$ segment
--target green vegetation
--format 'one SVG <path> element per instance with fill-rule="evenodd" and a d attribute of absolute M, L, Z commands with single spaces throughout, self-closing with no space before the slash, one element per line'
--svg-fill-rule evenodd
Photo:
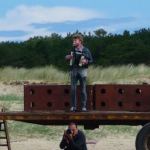
<path fill-rule="evenodd" d="M 7 112 L 8 111 L 22 111 L 24 106 L 23 107 L 24 103 L 23 100 L 23 96 L 19 96 L 14 94 L 9 94 L 5 95 L 0 95 L 0 108 L 5 108 Z"/>
<path fill-rule="evenodd" d="M 103 83 L 120 83 L 122 84 L 127 83 L 131 84 L 136 83 L 141 84 L 150 82 L 150 67 L 145 65 L 140 65 L 136 66 L 132 65 L 123 65 L 121 66 L 114 66 L 104 67 L 100 66 L 94 67 L 96 66 L 90 66 L 88 72 L 88 83 L 90 84 Z M 33 69 L 17 68 L 8 67 L 2 68 L 0 70 L 0 81 L 6 83 L 13 82 L 17 84 L 21 84 L 24 82 L 35 82 L 40 83 L 38 82 L 50 83 L 69 84 L 70 80 L 69 74 L 70 73 L 59 70 L 52 66 L 45 66 L 47 67 L 31 68 Z"/>
<path fill-rule="evenodd" d="M 149 81 L 150 75 L 150 67 L 145 65 L 140 65 L 136 66 L 132 65 L 122 65 L 124 66 L 119 66 L 101 67 L 93 67 L 89 68 L 88 82 L 93 84 L 104 83 L 112 83 L 129 84 L 134 84 L 136 83 L 141 84 L 146 83 L 150 83 L 150 79 Z"/>
<path fill-rule="evenodd" d="M 145 64 L 150 65 L 150 29 L 144 29 L 146 28 L 136 31 L 132 34 L 128 31 L 124 31 L 123 35 L 117 34 L 113 35 L 113 34 L 108 33 L 102 29 L 98 29 L 92 33 L 87 33 L 89 34 L 83 33 L 85 41 L 85 46 L 90 49 L 94 58 L 94 64 L 98 66 L 102 66 L 123 65 L 132 64 L 136 65 L 141 64 Z M 66 70 L 68 68 L 68 64 L 64 58 L 67 53 L 69 53 L 72 46 L 72 34 L 68 33 L 67 37 L 63 37 L 55 33 L 54 33 L 49 36 L 43 37 L 35 37 L 23 42 L 0 42 L 0 67 L 8 66 L 29 68 L 46 66 L 52 65 L 62 70 Z"/>
<path fill-rule="evenodd" d="M 62 135 L 66 127 L 67 126 L 50 126 L 38 125 L 29 123 L 17 122 L 13 121 L 9 121 L 8 127 L 9 126 L 10 135 L 14 136 L 15 137 L 24 136 L 22 137 L 30 138 L 37 137 L 39 138 L 44 137 L 48 139 L 55 139 L 55 140 L 61 137 L 62 137 Z"/>
<path fill-rule="evenodd" d="M 10 101 L 8 102 L 15 101 L 23 101 L 23 97 L 19 96 L 17 96 L 14 94 L 10 94 L 8 95 L 0 95 L 0 101 Z"/>
<path fill-rule="evenodd" d="M 8 67 L 2 68 L 0 70 L 0 81 L 8 81 L 6 82 L 13 81 L 19 81 L 17 82 L 26 81 L 31 81 L 29 80 L 36 81 L 47 81 L 53 83 L 57 82 L 58 83 L 64 83 L 68 82 L 68 74 L 62 71 L 60 71 L 52 66 L 45 66 L 47 67 L 31 68 L 33 69 L 17 68 Z"/>
<path fill-rule="evenodd" d="M 100 127 L 94 130 L 87 130 L 83 131 L 87 134 L 86 135 L 89 140 L 94 140 L 92 139 L 96 140 L 100 138 L 99 137 L 115 136 L 119 136 L 122 135 L 126 136 L 130 135 L 132 136 L 136 136 L 138 131 L 140 130 L 141 126 L 131 126 L 119 125 L 121 126 L 117 125 L 111 126 L 112 125 L 108 125 L 104 126 L 98 126 Z"/>
<path fill-rule="evenodd" d="M 26 123 L 19 122 L 9 121 L 9 130 L 12 137 L 16 137 L 23 136 L 29 138 L 37 137 L 40 138 L 44 137 L 48 139 L 52 139 L 56 140 L 62 137 L 63 133 L 67 126 L 48 126 L 38 125 L 34 124 Z M 98 128 L 94 130 L 85 130 L 84 131 L 83 126 L 79 126 L 79 129 L 83 130 L 88 140 L 96 140 L 101 137 L 106 137 L 111 135 L 116 136 L 124 135 L 125 136 L 131 135 L 132 136 L 136 136 L 137 132 L 140 130 L 141 126 L 118 126 L 120 125 L 114 126 L 110 126 L 106 125 L 108 126 L 101 126 Z"/>

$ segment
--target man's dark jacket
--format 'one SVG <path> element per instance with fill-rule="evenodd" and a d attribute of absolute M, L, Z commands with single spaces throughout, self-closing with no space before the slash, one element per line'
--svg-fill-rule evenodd
<path fill-rule="evenodd" d="M 75 69 L 76 67 L 79 68 L 88 68 L 89 64 L 93 63 L 93 59 L 91 53 L 89 49 L 85 47 L 83 47 L 81 54 L 81 56 L 78 56 L 76 53 L 77 53 L 80 51 L 73 49 L 70 51 L 73 52 L 75 59 L 75 60 L 72 66 L 69 67 L 72 69 L 74 65 Z M 82 55 L 83 56 L 88 60 L 88 64 L 84 65 L 80 67 L 78 66 L 79 62 L 79 60 Z"/>
<path fill-rule="evenodd" d="M 70 143 L 67 143 L 66 139 L 63 138 L 60 144 L 60 148 L 66 150 L 87 150 L 86 141 L 84 133 L 81 131 L 79 129 L 77 135 L 74 136 L 73 139 L 68 142 Z"/>

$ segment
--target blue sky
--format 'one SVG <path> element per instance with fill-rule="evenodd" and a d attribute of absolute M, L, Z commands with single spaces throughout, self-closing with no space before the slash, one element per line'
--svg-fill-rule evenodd
<path fill-rule="evenodd" d="M 0 41 L 6 41 L 10 40 L 11 41 L 26 40 L 30 37 L 37 36 L 42 36 L 49 35 L 54 32 L 64 35 L 68 32 L 73 32 L 77 30 L 82 32 L 86 32 L 93 31 L 100 28 L 104 28 L 108 33 L 122 33 L 125 29 L 132 32 L 141 28 L 146 28 L 150 27 L 150 10 L 149 12 L 150 0 L 123 0 L 125 1 L 117 0 L 10 0 L 8 1 L 4 0 L 0 0 Z"/>

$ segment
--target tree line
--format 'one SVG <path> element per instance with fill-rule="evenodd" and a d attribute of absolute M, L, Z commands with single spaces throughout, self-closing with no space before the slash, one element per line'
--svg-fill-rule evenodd
<path fill-rule="evenodd" d="M 108 33 L 103 29 L 99 29 L 90 33 L 81 33 L 84 38 L 84 45 L 90 49 L 94 59 L 94 65 L 99 66 L 99 65 L 104 66 L 116 65 L 131 64 L 137 65 L 142 63 L 148 65 L 150 64 L 150 29 L 143 28 L 139 30 L 132 33 L 126 30 L 121 34 L 114 34 Z M 18 42 L 0 42 L 0 67 L 10 66 L 19 68 L 22 67 L 28 68 L 45 66 L 47 65 L 51 65 L 55 66 L 60 69 L 65 70 L 68 68 L 68 63 L 64 60 L 65 55 L 69 53 L 69 52 L 72 47 L 72 37 L 74 33 L 69 33 L 64 37 L 56 33 L 53 33 L 49 36 L 41 37 L 39 36 L 31 38 L 26 41 Z M 74 32 L 79 34 L 79 31 Z"/>

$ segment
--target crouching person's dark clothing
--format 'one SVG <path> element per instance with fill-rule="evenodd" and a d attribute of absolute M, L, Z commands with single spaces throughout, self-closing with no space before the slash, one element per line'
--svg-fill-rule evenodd
<path fill-rule="evenodd" d="M 67 141 L 67 140 L 63 138 L 60 144 L 60 148 L 66 150 L 87 150 L 86 141 L 84 133 L 82 131 L 78 131 L 78 134 L 74 136 L 72 140 Z"/>

